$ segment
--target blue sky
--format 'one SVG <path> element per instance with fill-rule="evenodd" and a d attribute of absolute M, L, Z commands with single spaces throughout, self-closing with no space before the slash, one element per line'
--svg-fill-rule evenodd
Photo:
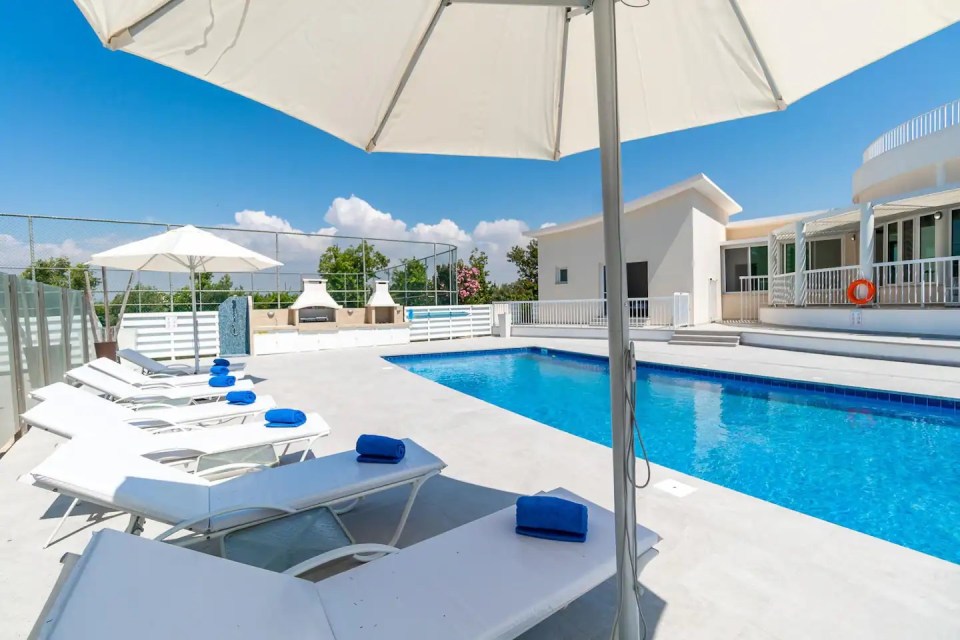
<path fill-rule="evenodd" d="M 0 211 L 219 224 L 235 222 L 237 211 L 258 211 L 260 226 L 283 225 L 310 231 L 346 225 L 344 214 L 364 207 L 358 200 L 340 200 L 341 210 L 331 210 L 336 198 L 356 197 L 370 204 L 366 216 L 389 212 L 357 226 L 374 230 L 403 221 L 407 234 L 419 222 L 428 233 L 442 218 L 454 221 L 444 232 L 478 241 L 486 234 L 490 251 L 499 250 L 525 225 L 531 228 L 595 213 L 600 205 L 599 164 L 596 152 L 581 153 L 558 163 L 364 153 L 316 129 L 255 103 L 160 66 L 103 48 L 73 4 L 66 1 L 7 0 L 0 8 Z M 625 196 L 629 200 L 699 172 L 707 174 L 744 206 L 743 218 L 839 206 L 850 201 L 850 180 L 865 146 L 879 134 L 910 117 L 958 97 L 960 26 L 954 26 L 807 97 L 784 112 L 628 143 L 624 149 Z M 331 225 L 330 213 L 344 223 Z M 498 219 L 516 223 L 497 226 Z"/>

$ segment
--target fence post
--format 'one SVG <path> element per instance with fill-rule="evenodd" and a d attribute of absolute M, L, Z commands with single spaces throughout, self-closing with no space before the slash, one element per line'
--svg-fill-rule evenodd
<path fill-rule="evenodd" d="M 61 343 L 64 359 L 64 371 L 71 369 L 72 359 L 71 355 L 72 349 L 72 315 L 68 314 L 68 307 L 69 299 L 67 290 L 64 288 L 60 288 L 61 300 Z"/>
<path fill-rule="evenodd" d="M 45 386 L 52 383 L 50 379 L 49 346 L 50 340 L 45 305 L 45 294 L 41 283 L 37 283 L 37 313 L 38 345 L 41 357 L 41 369 Z"/>
<path fill-rule="evenodd" d="M 278 311 L 281 307 L 280 278 L 280 266 L 278 265 L 275 269 L 276 302 Z M 279 232 L 275 232 L 275 260 L 279 261 Z"/>
<path fill-rule="evenodd" d="M 5 284 L 10 302 L 10 330 L 8 334 L 8 345 L 11 369 L 11 373 L 13 377 L 13 400 L 17 417 L 17 423 L 14 429 L 14 439 L 18 439 L 24 434 L 25 424 L 18 417 L 27 410 L 24 380 L 25 374 L 23 367 L 23 351 L 21 341 L 19 322 L 20 313 L 19 306 L 19 294 L 16 275 L 6 275 Z"/>
<path fill-rule="evenodd" d="M 29 216 L 27 219 L 28 229 L 28 243 L 30 260 L 31 278 L 36 283 L 36 268 L 35 264 L 36 262 L 35 249 L 34 232 L 33 217 Z"/>
<path fill-rule="evenodd" d="M 86 329 L 87 325 L 87 321 L 90 316 L 91 311 L 88 307 L 86 295 L 82 295 L 80 298 L 81 313 L 80 322 L 80 326 L 82 349 L 82 355 L 84 364 L 91 360 L 89 352 L 89 337 Z"/>

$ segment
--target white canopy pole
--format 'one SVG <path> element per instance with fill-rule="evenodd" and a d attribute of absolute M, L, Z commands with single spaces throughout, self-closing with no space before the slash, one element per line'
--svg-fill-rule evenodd
<path fill-rule="evenodd" d="M 636 640 L 640 638 L 640 614 L 637 596 L 636 553 L 636 511 L 634 485 L 634 469 L 632 416 L 628 386 L 633 381 L 628 371 L 633 365 L 629 344 L 629 329 L 626 297 L 625 268 L 622 252 L 621 223 L 623 208 L 615 22 L 615 0 L 595 0 L 593 8 L 603 211 L 603 227 L 606 271 L 609 361 L 614 494 L 618 593 L 618 614 L 615 622 L 620 640 Z"/>
<path fill-rule="evenodd" d="M 195 268 L 193 259 L 190 260 L 190 288 L 191 294 L 192 322 L 194 346 L 194 353 L 195 373 L 199 373 L 199 339 L 196 297 Z"/>

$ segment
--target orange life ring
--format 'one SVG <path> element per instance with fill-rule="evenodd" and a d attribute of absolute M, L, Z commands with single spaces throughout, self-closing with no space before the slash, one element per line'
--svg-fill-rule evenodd
<path fill-rule="evenodd" d="M 874 297 L 876 293 L 876 286 L 869 280 L 862 278 L 851 282 L 847 289 L 846 294 L 848 300 L 855 305 L 864 305 L 869 303 Z M 866 294 L 863 298 L 856 295 L 857 288 L 862 285 L 866 287 Z"/>

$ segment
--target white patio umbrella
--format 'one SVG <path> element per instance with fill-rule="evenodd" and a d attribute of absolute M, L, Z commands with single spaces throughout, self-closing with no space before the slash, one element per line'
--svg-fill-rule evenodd
<path fill-rule="evenodd" d="M 195 372 L 199 372 L 199 346 L 196 297 L 195 274 L 203 272 L 248 272 L 281 266 L 279 262 L 191 225 L 187 225 L 153 236 L 116 247 L 93 255 L 89 264 L 110 268 L 137 271 L 170 272 L 189 272 L 190 283 L 194 350 Z"/>
<path fill-rule="evenodd" d="M 615 5 L 615 0 L 288 0 L 284 2 L 252 2 L 248 0 L 74 0 L 105 45 L 155 61 L 266 104 L 369 151 L 382 151 L 555 159 L 599 146 L 601 150 L 605 251 L 608 278 L 610 367 L 620 595 L 618 620 L 621 637 L 638 638 L 640 628 L 633 551 L 634 494 L 632 487 L 634 462 L 630 396 L 631 373 L 620 228 L 623 207 L 619 142 L 782 109 L 810 92 L 960 19 L 960 0 L 632 0 Z"/>

